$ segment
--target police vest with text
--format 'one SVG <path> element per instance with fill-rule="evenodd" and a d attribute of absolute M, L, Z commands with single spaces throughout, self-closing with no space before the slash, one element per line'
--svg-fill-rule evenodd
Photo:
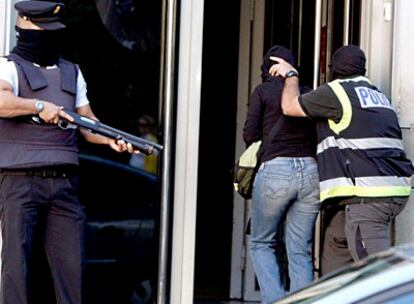
<path fill-rule="evenodd" d="M 330 120 L 325 120 L 318 122 L 318 140 L 317 155 L 319 164 L 321 201 L 331 198 L 340 197 L 405 197 L 410 195 L 411 189 L 411 177 L 414 173 L 413 163 L 407 158 L 403 147 L 401 131 L 396 113 L 386 96 L 370 83 L 369 79 L 360 76 L 348 79 L 339 79 L 327 84 L 331 88 L 342 105 L 343 113 L 341 120 L 337 122 Z"/>

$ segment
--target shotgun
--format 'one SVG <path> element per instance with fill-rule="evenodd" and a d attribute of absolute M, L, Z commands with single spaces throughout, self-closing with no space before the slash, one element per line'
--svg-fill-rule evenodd
<path fill-rule="evenodd" d="M 74 129 L 81 128 L 92 133 L 102 135 L 113 139 L 126 141 L 126 143 L 130 143 L 133 147 L 135 149 L 147 155 L 153 154 L 155 150 L 161 151 L 163 150 L 163 146 L 117 129 L 104 124 L 96 120 L 78 114 L 67 110 L 63 110 L 75 120 L 69 121 L 63 118 L 59 119 L 58 126 L 63 129 Z M 33 120 L 40 121 L 39 117 L 33 117 Z"/>

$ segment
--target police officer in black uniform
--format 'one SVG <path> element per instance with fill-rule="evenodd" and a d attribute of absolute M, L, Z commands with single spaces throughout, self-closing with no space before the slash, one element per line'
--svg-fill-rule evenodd
<path fill-rule="evenodd" d="M 282 108 L 285 114 L 291 116 L 306 116 L 316 121 L 318 141 L 317 154 L 319 170 L 321 200 L 325 208 L 329 207 L 331 215 L 326 226 L 322 259 L 322 274 L 327 273 L 341 266 L 351 260 L 358 260 L 374 253 L 384 250 L 390 246 L 390 224 L 404 207 L 411 192 L 411 177 L 414 172 L 412 163 L 405 154 L 397 115 L 388 98 L 373 85 L 365 75 L 366 57 L 358 46 L 350 45 L 337 49 L 332 58 L 332 72 L 334 80 L 309 93 L 300 95 L 298 88 L 298 73 L 290 64 L 279 58 L 274 58 L 278 63 L 271 67 L 271 73 L 286 78 L 282 100 Z"/>
<path fill-rule="evenodd" d="M 44 228 L 41 233 L 47 258 L 51 269 L 57 301 L 61 304 L 75 304 L 82 303 L 82 273 L 84 254 L 83 248 L 85 215 L 77 196 L 78 178 L 77 174 L 78 160 L 77 135 L 74 130 L 62 130 L 56 124 L 60 117 L 71 119 L 62 109 L 67 109 L 95 119 L 86 96 L 86 85 L 78 66 L 59 57 L 59 50 L 62 25 L 60 18 L 64 8 L 64 4 L 42 1 L 21 1 L 15 5 L 18 15 L 16 30 L 18 34 L 17 45 L 9 55 L 0 59 L 0 214 L 2 238 L 1 304 L 17 304 L 30 303 L 28 288 L 28 279 L 30 275 L 33 240 L 40 226 Z M 106 144 L 118 152 L 128 151 L 133 153 L 131 145 L 104 137 L 80 131 L 87 141 L 98 144 Z M 35 124 L 29 119 L 37 115 L 44 124 Z"/>

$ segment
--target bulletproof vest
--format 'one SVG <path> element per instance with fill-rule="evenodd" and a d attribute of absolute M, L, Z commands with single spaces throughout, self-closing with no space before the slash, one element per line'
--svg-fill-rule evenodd
<path fill-rule="evenodd" d="M 320 120 L 317 124 L 318 143 L 317 152 L 320 180 L 321 201 L 336 197 L 400 197 L 409 196 L 411 191 L 411 177 L 414 172 L 412 163 L 405 154 L 397 115 L 388 98 L 374 86 L 367 78 L 360 76 L 355 78 L 336 80 L 327 84 L 332 90 L 342 106 L 343 112 L 341 120 L 337 122 L 330 120 Z"/>
<path fill-rule="evenodd" d="M 57 165 L 71 164 L 78 165 L 77 131 L 71 130 L 64 130 L 55 125 L 37 124 L 33 123 L 29 117 L 6 118 L 0 119 L 0 168 L 28 168 Z M 66 61 L 59 61 L 58 67 L 50 69 L 36 67 L 30 62 L 14 54 L 6 57 L 15 63 L 17 69 L 19 85 L 19 96 L 25 98 L 35 98 L 54 103 L 71 111 L 75 111 L 76 95 L 77 71 L 76 65 Z"/>

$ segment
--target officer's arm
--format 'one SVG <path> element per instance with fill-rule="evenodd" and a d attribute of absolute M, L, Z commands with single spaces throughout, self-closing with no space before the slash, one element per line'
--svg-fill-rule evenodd
<path fill-rule="evenodd" d="M 35 99 L 22 98 L 14 95 L 13 93 L 13 89 L 12 85 L 7 82 L 3 80 L 0 80 L 0 117 L 4 118 L 35 114 L 37 113 L 35 106 Z"/>
<path fill-rule="evenodd" d="M 286 78 L 286 74 L 291 70 L 295 70 L 293 66 L 281 58 L 275 57 L 269 57 L 277 63 L 273 65 L 270 69 L 269 73 L 273 76 L 280 76 L 285 78 L 285 82 L 283 91 L 282 96 L 282 105 L 281 103 L 283 113 L 288 116 L 302 117 L 306 117 L 306 113 L 305 113 L 300 105 L 299 100 L 300 91 L 299 90 L 299 78 L 295 76 Z"/>
<path fill-rule="evenodd" d="M 36 102 L 36 99 L 17 97 L 19 96 L 14 95 L 12 85 L 7 82 L 3 80 L 0 80 L 0 117 L 7 118 L 15 117 L 19 116 L 32 115 L 38 114 L 41 119 L 46 122 L 51 123 L 57 123 L 60 116 L 66 118 L 70 120 L 70 116 L 62 112 L 60 107 L 50 102 L 44 101 L 43 100 L 44 108 L 42 112 L 38 113 L 35 106 Z"/>
<path fill-rule="evenodd" d="M 291 77 L 286 79 L 285 80 L 284 89 L 282 95 L 282 102 L 281 104 L 283 113 L 288 116 L 301 117 L 306 117 L 306 115 L 299 103 L 299 97 L 300 93 L 299 88 L 299 81 L 298 77 Z"/>
<path fill-rule="evenodd" d="M 87 131 L 81 129 L 80 131 L 85 140 L 91 143 L 98 144 L 109 144 L 110 139 L 106 137 L 96 134 L 91 133 Z M 94 114 L 89 104 L 88 104 L 78 108 L 76 112 L 80 115 L 88 117 L 95 120 L 98 120 Z"/>
<path fill-rule="evenodd" d="M 131 154 L 133 151 L 131 144 L 127 144 L 123 141 L 117 141 L 98 134 L 93 134 L 87 131 L 81 129 L 80 131 L 85 140 L 91 143 L 109 145 L 113 149 L 118 152 L 123 152 L 128 150 Z M 89 104 L 77 108 L 77 113 L 84 116 L 88 117 L 92 119 L 98 120 L 91 108 Z"/>

